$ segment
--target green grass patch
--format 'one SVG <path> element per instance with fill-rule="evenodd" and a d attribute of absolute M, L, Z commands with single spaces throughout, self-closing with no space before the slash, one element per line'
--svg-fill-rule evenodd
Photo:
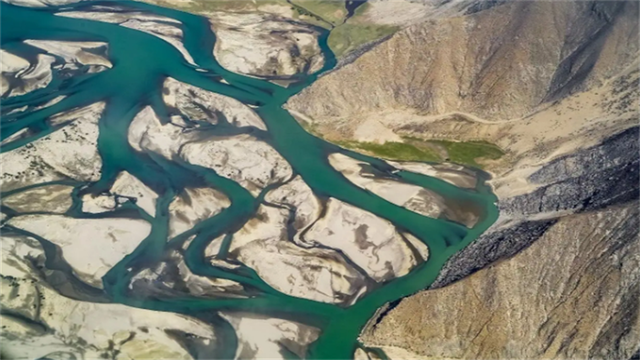
<path fill-rule="evenodd" d="M 458 142 L 443 140 L 424 140 L 408 137 L 402 137 L 408 142 L 387 142 L 383 144 L 368 142 L 346 141 L 339 141 L 335 143 L 341 146 L 354 150 L 359 150 L 367 152 L 379 157 L 392 160 L 407 161 L 416 161 L 437 162 L 448 161 L 464 165 L 472 166 L 478 168 L 484 167 L 475 160 L 480 159 L 498 159 L 504 155 L 503 151 L 495 145 L 484 141 Z M 448 158 L 444 159 L 437 151 L 433 149 L 433 146 L 440 146 L 447 152 Z"/>
<path fill-rule="evenodd" d="M 220 11 L 225 12 L 259 11 L 259 7 L 266 5 L 278 5 L 285 6 L 291 9 L 293 13 L 293 18 L 315 25 L 329 29 L 331 25 L 335 26 L 331 31 L 328 41 L 328 45 L 338 58 L 366 43 L 379 39 L 392 34 L 399 29 L 395 26 L 370 24 L 363 19 L 368 3 L 357 8 L 354 14 L 347 22 L 343 23 L 347 13 L 344 1 L 308 0 L 292 0 L 292 5 L 285 0 L 259 0 L 255 2 L 246 0 L 194 0 L 188 3 L 177 2 L 169 0 L 142 0 L 160 5 L 165 7 L 177 9 L 197 14 Z"/>
<path fill-rule="evenodd" d="M 354 50 L 360 46 L 367 43 L 395 33 L 399 28 L 395 26 L 370 24 L 351 23 L 349 20 L 348 22 L 338 26 L 333 29 L 328 39 L 328 45 L 338 58 L 339 58 Z"/>
<path fill-rule="evenodd" d="M 292 3 L 300 7 L 293 10 L 298 12 L 302 15 L 312 16 L 315 15 L 328 22 L 334 25 L 338 25 L 342 23 L 347 13 L 344 1 L 301 0 L 292 0 Z M 306 9 L 309 13 L 300 13 Z"/>
<path fill-rule="evenodd" d="M 430 140 L 429 142 L 439 145 L 445 148 L 449 157 L 449 161 L 461 164 L 470 165 L 482 168 L 482 166 L 476 162 L 476 159 L 484 158 L 485 159 L 498 159 L 505 154 L 499 147 L 491 143 L 483 141 L 460 142 L 456 142 L 445 140 Z"/>
<path fill-rule="evenodd" d="M 381 144 L 369 142 L 345 141 L 341 141 L 336 143 L 343 147 L 355 150 L 363 150 L 376 156 L 392 160 L 411 161 L 441 161 L 440 157 L 434 152 L 424 148 L 420 148 L 408 143 L 394 142 L 388 142 Z"/>

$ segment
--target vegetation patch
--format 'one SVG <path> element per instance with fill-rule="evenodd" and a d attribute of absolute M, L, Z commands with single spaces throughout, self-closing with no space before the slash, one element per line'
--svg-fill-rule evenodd
<path fill-rule="evenodd" d="M 343 56 L 363 45 L 373 41 L 381 39 L 394 33 L 400 28 L 396 26 L 384 25 L 371 23 L 367 21 L 365 14 L 369 6 L 368 2 L 357 8 L 352 16 L 343 23 L 332 30 L 327 43 L 338 59 Z"/>
<path fill-rule="evenodd" d="M 457 142 L 445 140 L 430 140 L 431 143 L 443 146 L 448 153 L 449 161 L 461 164 L 482 168 L 482 166 L 476 162 L 476 159 L 498 159 L 504 155 L 504 152 L 497 146 L 491 143 L 483 141 Z"/>
<path fill-rule="evenodd" d="M 328 45 L 337 57 L 339 58 L 356 49 L 360 46 L 373 41 L 383 38 L 396 32 L 399 27 L 386 25 L 368 24 L 363 24 L 347 22 L 334 28 L 331 33 L 328 39 Z"/>
<path fill-rule="evenodd" d="M 408 143 L 396 142 L 388 142 L 381 144 L 370 142 L 344 141 L 340 141 L 336 143 L 343 147 L 355 150 L 363 150 L 376 156 L 392 160 L 411 161 L 438 161 L 442 159 L 434 152 L 424 148 L 420 148 Z"/>
<path fill-rule="evenodd" d="M 336 1 L 304 0 L 290 0 L 295 5 L 292 9 L 300 14 L 319 18 L 335 26 L 342 23 L 347 13 L 344 1 Z"/>
<path fill-rule="evenodd" d="M 368 23 L 363 15 L 368 7 L 366 3 L 356 9 L 354 15 L 345 22 L 347 12 L 344 1 L 304 0 L 292 0 L 288 2 L 284 0 L 267 0 L 249 1 L 227 0 L 194 0 L 185 3 L 166 0 L 142 0 L 144 1 L 197 14 L 220 11 L 235 12 L 250 11 L 259 11 L 259 7 L 266 5 L 278 5 L 290 8 L 293 13 L 293 18 L 318 26 L 330 29 L 331 33 L 328 39 L 328 45 L 335 54 L 339 58 L 365 44 L 385 37 L 392 34 L 399 29 L 395 26 L 383 25 Z"/>
<path fill-rule="evenodd" d="M 483 141 L 459 142 L 444 140 L 424 140 L 411 137 L 402 137 L 407 142 L 388 142 L 381 144 L 370 142 L 346 141 L 335 141 L 337 145 L 357 151 L 362 151 L 383 158 L 391 160 L 410 161 L 439 162 L 446 161 L 479 168 L 484 167 L 475 160 L 480 159 L 498 159 L 505 154 L 499 147 L 491 143 Z M 313 128 L 306 128 L 315 134 L 317 129 Z M 439 147 L 444 151 L 437 151 Z"/>

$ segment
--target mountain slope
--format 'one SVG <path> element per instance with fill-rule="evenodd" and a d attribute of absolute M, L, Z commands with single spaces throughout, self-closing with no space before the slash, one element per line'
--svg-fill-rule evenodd
<path fill-rule="evenodd" d="M 570 358 L 629 359 L 640 347 L 638 243 L 638 138 L 639 94 L 638 2 L 521 2 L 517 1 L 469 8 L 464 16 L 436 19 L 409 27 L 347 65 L 327 75 L 286 104 L 320 135 L 335 141 L 362 140 L 363 129 L 376 125 L 379 142 L 417 140 L 487 141 L 497 145 L 507 154 L 502 159 L 480 162 L 492 175 L 491 183 L 499 199 L 500 218 L 485 234 L 449 260 L 432 289 L 404 299 L 361 334 L 364 345 L 383 349 L 390 358 L 465 359 L 492 358 Z"/>
<path fill-rule="evenodd" d="M 419 294 L 404 301 L 396 308 L 370 333 L 365 335 L 365 344 L 375 346 L 398 346 L 430 358 L 482 359 L 523 358 L 560 358 L 629 359 L 636 350 L 640 341 L 640 324 L 638 299 L 640 295 L 638 272 L 640 245 L 638 238 L 638 201 L 604 210 L 564 218 L 550 228 L 545 235 L 530 247 L 509 260 L 498 263 L 448 287 Z"/>
<path fill-rule="evenodd" d="M 596 84 L 616 74 L 635 57 L 638 50 L 638 2 L 524 2 L 518 1 L 497 6 L 470 15 L 430 21 L 407 28 L 349 65 L 324 77 L 288 103 L 290 108 L 320 121 L 349 117 L 362 117 L 381 110 L 410 108 L 426 115 L 444 114 L 453 111 L 466 112 L 490 120 L 512 119 L 526 115 L 541 105 Z"/>

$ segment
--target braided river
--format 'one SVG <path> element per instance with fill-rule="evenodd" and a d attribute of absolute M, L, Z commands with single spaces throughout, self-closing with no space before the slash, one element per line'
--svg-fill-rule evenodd
<path fill-rule="evenodd" d="M 2 8 L 2 49 L 26 59 L 34 58 L 36 49 L 21 42 L 25 40 L 95 41 L 108 43 L 107 57 L 114 66 L 102 72 L 84 74 L 67 79 L 54 79 L 47 87 L 19 96 L 2 99 L 2 107 L 11 108 L 41 104 L 61 95 L 65 98 L 50 106 L 34 111 L 13 113 L 2 118 L 2 139 L 28 128 L 31 135 L 3 145 L 2 151 L 11 151 L 58 130 L 62 125 L 51 125 L 46 121 L 53 115 L 101 101 L 107 103 L 99 122 L 98 150 L 103 162 L 100 180 L 92 183 L 78 183 L 73 195 L 75 206 L 66 215 L 82 217 L 80 196 L 89 193 L 98 194 L 107 190 L 120 171 L 127 171 L 157 193 L 156 215 L 152 217 L 139 215 L 135 204 L 125 204 L 116 211 L 143 218 L 152 224 L 151 232 L 134 251 L 126 256 L 102 278 L 104 289 L 111 302 L 163 312 L 172 312 L 203 318 L 205 314 L 217 331 L 218 352 L 211 357 L 231 358 L 235 356 L 238 340 L 229 324 L 216 314 L 220 311 L 250 313 L 290 320 L 320 328 L 320 336 L 310 346 L 306 357 L 316 359 L 351 359 L 359 345 L 358 335 L 380 307 L 427 288 L 435 279 L 449 257 L 473 241 L 497 219 L 496 198 L 485 181 L 487 177 L 480 175 L 475 189 L 464 189 L 434 177 L 397 169 L 382 160 L 339 147 L 307 132 L 283 106 L 289 98 L 313 83 L 321 74 L 335 67 L 336 59 L 327 45 L 328 32 L 323 29 L 319 41 L 325 59 L 323 68 L 316 73 L 298 76 L 293 83 L 285 87 L 268 81 L 231 72 L 222 67 L 212 55 L 216 37 L 207 19 L 193 14 L 137 2 L 109 1 L 104 6 L 117 6 L 177 20 L 181 23 L 184 46 L 198 66 L 188 63 L 176 48 L 159 38 L 144 32 L 104 22 L 54 15 L 66 11 L 80 11 L 101 2 L 88 2 L 43 8 L 27 8 L 5 4 Z M 429 258 L 405 275 L 382 283 L 348 307 L 293 297 L 270 287 L 251 267 L 241 266 L 233 270 L 215 266 L 206 261 L 204 251 L 208 244 L 217 237 L 235 232 L 254 216 L 265 192 L 256 197 L 237 183 L 207 168 L 133 149 L 126 138 L 129 126 L 136 114 L 150 105 L 162 121 L 168 121 L 169 113 L 162 100 L 162 83 L 167 77 L 235 99 L 253 108 L 268 128 L 260 137 L 283 157 L 319 198 L 334 198 L 390 221 L 397 229 L 411 234 L 429 247 Z M 453 202 L 472 205 L 480 211 L 480 219 L 472 228 L 444 219 L 429 218 L 403 208 L 355 185 L 329 164 L 328 155 L 340 153 L 369 164 L 375 170 L 399 181 L 423 187 Z M 185 252 L 185 261 L 190 270 L 197 275 L 237 281 L 253 291 L 245 298 L 206 299 L 191 297 L 144 298 L 129 290 L 128 285 L 136 273 L 161 259 L 165 252 L 184 243 L 189 237 L 194 237 Z M 213 188 L 225 194 L 232 203 L 227 208 L 174 238 L 169 238 L 169 203 L 184 189 L 192 186 Z M 205 130 L 215 135 L 234 134 L 237 130 L 227 124 L 216 124 Z"/>

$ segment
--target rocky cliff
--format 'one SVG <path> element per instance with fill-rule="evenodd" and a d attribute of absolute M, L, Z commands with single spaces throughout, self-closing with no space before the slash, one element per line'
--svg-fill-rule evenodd
<path fill-rule="evenodd" d="M 436 288 L 445 286 L 468 275 L 473 272 L 486 266 L 497 260 L 513 256 L 539 238 L 563 217 L 575 213 L 593 211 L 622 203 L 637 202 L 639 177 L 638 172 L 640 161 L 638 145 L 638 127 L 634 127 L 614 136 L 597 146 L 563 157 L 551 162 L 528 177 L 530 181 L 543 185 L 533 192 L 499 200 L 500 218 L 494 226 L 469 246 L 453 256 L 431 288 Z"/>
<path fill-rule="evenodd" d="M 483 359 L 495 358 L 558 358 L 629 359 L 640 343 L 640 324 L 638 300 L 640 293 L 638 274 L 640 243 L 638 239 L 638 201 L 591 212 L 563 217 L 532 245 L 508 260 L 499 262 L 447 287 L 424 292 L 403 301 L 370 332 L 364 335 L 365 344 L 392 350 L 399 347 L 428 358 Z"/>

